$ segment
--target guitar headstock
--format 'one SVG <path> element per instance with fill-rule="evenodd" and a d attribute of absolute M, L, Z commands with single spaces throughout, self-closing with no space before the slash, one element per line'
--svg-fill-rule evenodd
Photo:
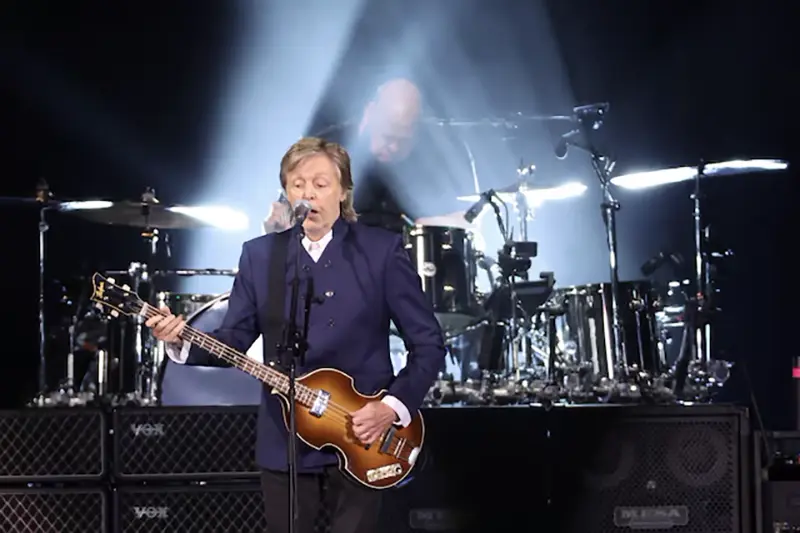
<path fill-rule="evenodd" d="M 96 272 L 92 277 L 92 291 L 91 300 L 100 306 L 108 309 L 110 315 L 117 317 L 120 314 L 131 316 L 139 314 L 143 308 L 144 303 L 138 295 L 130 290 L 127 285 L 117 285 L 113 279 L 108 278 Z"/>

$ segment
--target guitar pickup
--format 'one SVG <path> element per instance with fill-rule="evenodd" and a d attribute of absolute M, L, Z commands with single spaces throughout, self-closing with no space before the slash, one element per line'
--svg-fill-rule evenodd
<path fill-rule="evenodd" d="M 395 426 L 393 424 L 385 434 L 381 445 L 380 452 L 384 454 L 390 453 L 390 448 L 392 444 L 394 435 L 397 431 Z"/>
<path fill-rule="evenodd" d="M 323 390 L 319 390 L 310 410 L 310 413 L 314 416 L 319 418 L 324 413 L 328 406 L 330 398 L 330 393 Z"/>

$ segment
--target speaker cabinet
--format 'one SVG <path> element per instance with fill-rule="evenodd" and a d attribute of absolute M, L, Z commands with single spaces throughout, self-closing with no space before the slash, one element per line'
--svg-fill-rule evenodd
<path fill-rule="evenodd" d="M 107 527 L 107 500 L 105 490 L 101 488 L 91 489 L 37 489 L 22 488 L 18 489 L 0 489 L 0 530 L 4 533 L 105 533 L 109 531 Z"/>
<path fill-rule="evenodd" d="M 426 431 L 423 451 L 413 472 L 413 479 L 401 487 L 385 491 L 379 531 L 383 533 L 416 533 L 420 531 L 453 531 L 464 532 L 517 531 L 523 526 L 534 526 L 546 510 L 547 469 L 545 413 L 540 409 L 529 407 L 430 408 L 423 412 L 426 422 Z"/>
<path fill-rule="evenodd" d="M 550 427 L 553 450 L 553 462 L 552 515 L 556 531 L 583 533 L 628 532 L 633 529 L 667 530 L 688 533 L 736 533 L 750 531 L 751 523 L 749 493 L 749 425 L 743 409 L 720 406 L 629 407 L 623 406 L 585 406 L 554 409 Z"/>
<path fill-rule="evenodd" d="M 242 485 L 192 485 L 168 487 L 121 487 L 116 493 L 114 499 L 115 533 L 150 533 L 173 532 L 214 533 L 225 531 L 240 533 L 263 533 L 266 529 L 263 500 L 259 485 L 250 483 Z"/>
<path fill-rule="evenodd" d="M 63 481 L 81 482 L 102 480 L 106 473 L 106 417 L 100 409 L 84 408 L 79 409 L 55 407 L 49 408 L 0 411 L 0 484 Z"/>
<path fill-rule="evenodd" d="M 114 474 L 118 481 L 159 481 L 227 479 L 258 479 L 259 472 L 255 462 L 257 407 L 163 407 L 159 408 L 120 408 L 114 412 Z"/>

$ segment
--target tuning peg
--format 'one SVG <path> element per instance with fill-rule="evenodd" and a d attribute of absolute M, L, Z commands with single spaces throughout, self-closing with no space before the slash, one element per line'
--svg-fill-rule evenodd
<path fill-rule="evenodd" d="M 122 287 L 125 291 L 130 290 L 130 286 L 126 284 L 125 283 Z"/>
<path fill-rule="evenodd" d="M 109 277 L 108 279 L 107 277 L 107 281 L 112 284 L 115 284 L 116 282 L 114 278 Z"/>
<path fill-rule="evenodd" d="M 118 311 L 114 310 L 113 310 L 109 313 L 112 317 L 117 318 L 119 317 L 119 315 Z"/>

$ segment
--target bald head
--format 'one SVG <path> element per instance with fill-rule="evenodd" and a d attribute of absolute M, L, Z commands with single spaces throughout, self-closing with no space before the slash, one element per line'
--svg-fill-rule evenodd
<path fill-rule="evenodd" d="M 389 162 L 405 158 L 412 148 L 417 124 L 421 115 L 422 99 L 420 91 L 410 80 L 398 78 L 386 82 L 378 88 L 375 98 L 368 104 L 362 122 L 361 131 L 369 136 L 371 152 L 380 161 Z"/>
<path fill-rule="evenodd" d="M 413 83 L 408 80 L 400 78 L 391 80 L 380 86 L 374 100 L 376 114 L 389 122 L 402 125 L 410 125 L 416 123 L 421 111 L 421 95 L 419 90 Z"/>

